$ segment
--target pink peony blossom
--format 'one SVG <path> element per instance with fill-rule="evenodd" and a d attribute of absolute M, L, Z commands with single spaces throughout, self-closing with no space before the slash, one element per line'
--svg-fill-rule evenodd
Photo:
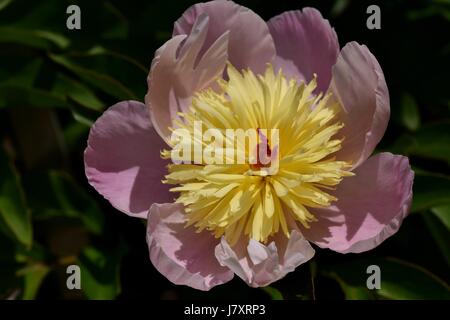
<path fill-rule="evenodd" d="M 342 253 L 358 253 L 372 249 L 396 232 L 408 213 L 412 197 L 413 173 L 406 157 L 387 153 L 371 154 L 386 130 L 390 113 L 388 89 L 380 65 L 366 46 L 351 41 L 340 50 L 336 32 L 315 8 L 286 12 L 265 22 L 254 12 L 231 1 L 218 0 L 191 6 L 175 23 L 172 38 L 156 51 L 148 78 L 148 92 L 144 102 L 123 101 L 109 108 L 96 122 L 91 129 L 85 154 L 85 170 L 89 183 L 117 209 L 131 216 L 147 219 L 147 239 L 151 263 L 170 281 L 202 290 L 230 281 L 235 274 L 252 287 L 265 286 L 281 278 L 313 257 L 315 252 L 310 243 Z M 256 129 L 269 124 L 280 128 L 279 172 L 271 176 L 260 175 L 261 166 L 171 165 L 166 150 L 171 148 L 171 128 L 189 126 L 192 116 L 215 123 L 223 129 L 230 125 Z"/>

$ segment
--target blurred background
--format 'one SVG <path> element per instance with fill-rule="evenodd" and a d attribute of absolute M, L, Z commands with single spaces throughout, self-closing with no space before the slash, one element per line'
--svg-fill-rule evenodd
<path fill-rule="evenodd" d="M 326 250 L 317 250 L 314 259 L 269 288 L 251 289 L 238 278 L 207 293 L 172 284 L 155 270 L 149 261 L 145 238 L 145 223 L 139 219 L 132 219 L 117 211 L 88 185 L 84 173 L 83 154 L 90 126 L 108 106 L 125 99 L 143 100 L 146 92 L 146 77 L 154 51 L 170 38 L 173 23 L 194 1 L 131 1 L 66 1 L 56 0 L 36 1 L 0 0 L 0 298 L 21 299 L 197 299 L 236 298 L 271 299 L 450 299 L 450 92 L 449 88 L 450 24 L 450 0 L 337 1 L 267 0 L 237 1 L 254 11 L 266 20 L 284 11 L 311 6 L 317 7 L 337 31 L 341 48 L 346 42 L 355 40 L 368 46 L 382 65 L 390 92 L 392 114 L 387 132 L 377 150 L 407 155 L 416 173 L 412 211 L 396 235 L 368 253 L 342 255 Z M 75 263 L 81 267 L 82 290 L 67 290 L 66 267 Z M 378 264 L 382 272 L 381 290 L 366 289 L 367 265 Z M 366 29 L 366 7 L 377 3 L 381 9 L 381 30 Z M 73 3 L 81 7 L 81 30 L 68 30 L 66 8 Z"/>

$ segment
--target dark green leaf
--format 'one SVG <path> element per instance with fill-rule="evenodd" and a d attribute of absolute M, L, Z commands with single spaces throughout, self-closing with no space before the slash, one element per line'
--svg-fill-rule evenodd
<path fill-rule="evenodd" d="M 79 259 L 79 263 L 81 270 L 81 283 L 82 289 L 88 299 L 100 300 L 116 298 L 121 289 L 120 284 L 120 262 L 123 252 L 121 248 L 116 248 L 116 250 L 107 252 L 93 247 L 87 247 L 82 253 Z"/>
<path fill-rule="evenodd" d="M 69 149 L 74 149 L 75 147 L 79 147 L 81 143 L 83 143 L 88 140 L 87 139 L 88 134 L 90 126 L 88 126 L 84 124 L 76 122 L 75 122 L 70 125 L 64 130 L 64 137 L 67 145 Z"/>
<path fill-rule="evenodd" d="M 372 259 L 360 259 L 340 264 L 328 266 L 324 272 L 325 274 L 337 279 L 346 295 L 350 299 L 366 299 L 374 295 L 378 296 L 382 298 L 403 300 L 404 299 L 450 299 L 450 287 L 442 280 L 422 267 L 398 259 L 390 258 L 374 258 Z M 372 290 L 367 289 L 367 279 L 371 274 L 367 274 L 367 267 L 371 265 L 375 265 L 379 266 L 381 274 L 381 288 Z"/>
<path fill-rule="evenodd" d="M 2 233 L 2 228 L 1 228 L 4 224 L 0 223 L 0 299 L 1 299 L 9 295 L 13 290 L 17 289 L 20 285 L 20 279 L 16 275 L 16 271 L 20 266 L 20 265 L 16 258 L 16 251 L 17 243 Z"/>
<path fill-rule="evenodd" d="M 100 46 L 95 46 L 86 52 L 86 55 L 95 56 L 108 55 L 124 61 L 133 65 L 139 69 L 145 74 L 149 73 L 148 72 L 148 69 L 136 60 L 130 57 L 125 55 L 118 52 L 113 51 Z"/>
<path fill-rule="evenodd" d="M 418 107 L 413 97 L 409 94 L 404 94 L 402 98 L 401 105 L 401 117 L 403 125 L 410 130 L 417 130 L 420 125 L 420 116 Z"/>
<path fill-rule="evenodd" d="M 30 213 L 26 205 L 25 198 L 22 188 L 20 178 L 12 164 L 3 150 L 0 149 L 0 216 L 1 222 L 5 224 L 8 228 L 14 234 L 18 241 L 29 247 L 32 243 L 32 229 Z"/>
<path fill-rule="evenodd" d="M 35 264 L 37 265 L 30 266 L 25 269 L 20 270 L 18 274 L 23 274 L 24 280 L 24 289 L 22 299 L 27 300 L 31 300 L 35 298 L 42 283 L 46 276 L 50 270 L 50 268 L 42 264 Z"/>
<path fill-rule="evenodd" d="M 430 6 L 420 10 L 416 10 L 410 11 L 407 14 L 408 18 L 412 20 L 417 20 L 438 16 L 440 16 L 449 21 L 450 21 L 450 9 L 443 6 L 439 6 L 435 5 L 437 6 Z"/>
<path fill-rule="evenodd" d="M 23 66 L 19 71 L 12 76 L 9 77 L 6 81 L 2 82 L 2 85 L 8 84 L 10 85 L 14 85 L 22 87 L 32 87 L 35 80 L 41 68 L 42 64 L 42 59 L 34 59 L 28 63 Z"/>
<path fill-rule="evenodd" d="M 81 188 L 75 182 L 70 176 L 62 172 L 56 171 L 51 171 L 47 174 L 43 175 L 30 176 L 25 183 L 26 188 L 29 195 L 30 205 L 37 219 L 41 220 L 59 216 L 64 216 L 78 219 L 83 222 L 87 229 L 95 234 L 102 234 L 104 226 L 104 217 L 96 202 Z"/>
<path fill-rule="evenodd" d="M 333 266 L 332 268 L 321 271 L 325 276 L 329 277 L 337 281 L 341 288 L 347 300 L 372 300 L 375 298 L 375 294 L 366 287 L 366 281 L 364 277 L 366 277 L 365 270 L 358 267 L 345 264 L 344 266 Z"/>
<path fill-rule="evenodd" d="M 15 107 L 13 106 L 29 107 L 62 108 L 67 107 L 67 103 L 63 96 L 52 93 L 39 89 L 14 85 L 4 84 L 6 85 L 0 85 L 0 108 L 5 107 Z"/>
<path fill-rule="evenodd" d="M 273 287 L 269 286 L 265 286 L 267 287 L 262 287 L 262 290 L 268 294 L 271 298 L 273 300 L 284 300 L 282 293 L 277 289 Z"/>
<path fill-rule="evenodd" d="M 128 34 L 128 23 L 126 19 L 119 10 L 115 7 L 109 2 L 104 2 L 104 10 L 107 15 L 105 16 L 111 21 L 109 29 L 103 30 L 102 37 L 109 39 L 125 39 Z M 104 25 L 108 24 L 106 20 Z"/>
<path fill-rule="evenodd" d="M 431 211 L 435 214 L 437 218 L 441 220 L 441 221 L 447 228 L 450 232 L 450 206 L 446 205 L 448 206 L 441 206 L 432 208 Z"/>
<path fill-rule="evenodd" d="M 0 10 L 1 10 L 7 7 L 12 1 L 13 0 L 0 0 Z"/>
<path fill-rule="evenodd" d="M 53 91 L 61 95 L 65 95 L 69 97 L 84 107 L 99 111 L 104 109 L 104 103 L 98 99 L 94 92 L 82 83 L 72 79 L 64 75 L 60 74 L 57 76 L 57 80 L 53 89 Z"/>
<path fill-rule="evenodd" d="M 405 134 L 399 138 L 391 149 L 392 152 L 410 156 L 418 156 L 426 158 L 442 160 L 450 164 L 450 122 L 447 121 L 433 124 L 420 127 L 416 132 Z"/>
<path fill-rule="evenodd" d="M 450 178 L 440 175 L 429 173 L 416 173 L 413 188 L 413 202 L 411 210 L 413 212 L 424 210 L 433 207 L 448 204 L 450 204 Z"/>
<path fill-rule="evenodd" d="M 73 118 L 80 124 L 84 125 L 86 127 L 90 128 L 93 124 L 95 120 L 95 118 L 89 116 L 84 113 L 80 110 L 73 106 L 71 110 Z"/>
<path fill-rule="evenodd" d="M 70 43 L 68 39 L 62 36 L 48 31 L 40 30 L 21 29 L 13 27 L 0 27 L 0 42 L 11 43 L 19 44 L 29 46 L 34 48 L 46 50 L 51 49 L 54 45 L 62 49 L 66 48 Z"/>
<path fill-rule="evenodd" d="M 424 214 L 423 216 L 428 228 L 436 242 L 440 250 L 450 268 L 450 231 L 441 222 L 436 216 L 429 214 Z"/>
<path fill-rule="evenodd" d="M 375 299 L 375 295 L 365 287 L 358 286 L 354 286 L 352 285 L 347 283 L 338 276 L 334 275 L 335 280 L 338 282 L 342 289 L 345 295 L 346 300 L 373 300 Z"/>
<path fill-rule="evenodd" d="M 112 96 L 118 99 L 123 100 L 132 99 L 136 99 L 133 93 L 128 89 L 121 83 L 115 79 L 105 74 L 99 73 L 95 71 L 85 68 L 81 66 L 77 65 L 64 56 L 60 55 L 49 54 L 49 57 L 56 63 L 64 67 L 74 73 L 84 81 L 98 88 Z"/>
<path fill-rule="evenodd" d="M 348 6 L 350 2 L 349 0 L 336 0 L 331 10 L 331 15 L 334 17 L 340 16 L 346 9 Z"/>
<path fill-rule="evenodd" d="M 417 299 L 421 300 L 430 299 L 442 299 L 446 300 L 450 299 L 450 288 L 447 284 L 427 270 L 414 264 L 395 259 L 386 259 L 380 262 L 381 274 L 381 288 L 377 293 L 384 297 L 392 299 Z"/>

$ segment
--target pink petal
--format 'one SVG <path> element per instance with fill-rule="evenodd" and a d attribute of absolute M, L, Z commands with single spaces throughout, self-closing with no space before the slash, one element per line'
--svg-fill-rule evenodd
<path fill-rule="evenodd" d="M 210 17 L 210 26 L 202 52 L 207 48 L 221 35 L 226 31 L 230 31 L 229 46 L 229 60 L 238 70 L 249 68 L 256 73 L 260 73 L 264 72 L 267 63 L 272 61 L 275 55 L 275 49 L 273 41 L 265 21 L 252 11 L 231 1 L 219 0 L 203 3 L 199 3 L 192 6 L 175 22 L 173 34 L 175 36 L 189 33 L 193 25 L 195 20 L 200 14 L 205 13 Z"/>
<path fill-rule="evenodd" d="M 380 153 L 370 158 L 353 172 L 357 175 L 345 178 L 338 186 L 334 194 L 338 199 L 336 203 L 327 210 L 317 210 L 315 213 L 319 221 L 311 224 L 310 229 L 302 230 L 306 238 L 321 247 L 328 248 L 338 252 L 345 253 L 352 252 L 357 253 L 373 249 L 386 239 L 396 233 L 402 222 L 409 212 L 410 205 L 412 200 L 412 189 L 414 174 L 409 165 L 408 158 L 388 153 Z"/>
<path fill-rule="evenodd" d="M 182 204 L 153 204 L 149 213 L 147 231 L 147 240 L 151 261 L 157 270 L 175 284 L 180 285 L 186 285 L 199 290 L 208 290 L 215 286 L 228 282 L 233 278 L 234 274 L 228 268 L 220 266 L 214 255 L 214 249 L 218 242 L 210 232 L 204 232 L 196 233 L 194 227 L 185 227 L 186 221 L 185 213 Z"/>
<path fill-rule="evenodd" d="M 211 86 L 216 79 L 222 75 L 227 61 L 228 33 L 222 33 L 212 42 L 205 45 L 210 21 L 206 15 L 199 15 L 189 35 L 179 35 L 172 38 L 156 51 L 148 78 L 148 92 L 145 98 L 146 104 L 150 106 L 150 110 L 154 127 L 164 140 L 168 141 L 171 133 L 168 127 L 173 127 L 173 120 L 179 119 L 178 112 L 188 110 L 192 95 L 197 91 Z"/>
<path fill-rule="evenodd" d="M 339 102 L 342 108 L 339 116 L 345 127 L 339 132 L 344 138 L 342 148 L 336 155 L 336 159 L 351 161 L 355 168 L 369 157 L 384 134 L 388 123 L 390 114 L 389 95 L 384 76 L 380 66 L 375 58 L 366 46 L 362 46 L 355 42 L 350 42 L 343 48 L 336 64 L 333 68 L 333 77 L 330 86 L 330 90 Z"/>
<path fill-rule="evenodd" d="M 84 153 L 85 173 L 90 184 L 116 208 L 129 215 L 145 218 L 152 203 L 170 201 L 173 197 L 168 190 L 168 186 L 162 184 L 161 181 L 166 171 L 165 166 L 168 163 L 160 158 L 160 152 L 166 145 L 152 127 L 147 108 L 144 104 L 134 101 L 123 101 L 107 109 L 91 128 L 88 140 L 88 145 Z"/>
<path fill-rule="evenodd" d="M 215 252 L 218 261 L 224 266 L 229 268 L 249 285 L 253 287 L 265 286 L 284 277 L 288 273 L 294 271 L 296 267 L 312 258 L 314 254 L 314 250 L 298 230 L 293 230 L 289 239 L 284 236 L 277 236 L 268 246 L 252 239 L 249 241 L 239 241 L 235 246 L 231 247 L 223 237 Z"/>
<path fill-rule="evenodd" d="M 336 33 L 327 20 L 323 18 L 320 12 L 313 8 L 304 8 L 303 11 L 298 10 L 285 12 L 269 20 L 268 25 L 275 44 L 277 55 L 275 62 L 276 68 L 282 68 L 283 72 L 288 76 L 303 80 L 310 81 L 313 77 L 314 73 L 317 74 L 317 82 L 318 86 L 316 90 L 320 92 L 325 92 L 328 88 L 331 78 L 331 71 L 332 67 L 336 62 L 339 51 L 339 45 Z"/>

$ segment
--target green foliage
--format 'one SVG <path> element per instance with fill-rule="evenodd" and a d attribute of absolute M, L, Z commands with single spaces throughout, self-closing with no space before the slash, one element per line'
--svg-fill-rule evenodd
<path fill-rule="evenodd" d="M 402 120 L 405 127 L 410 130 L 417 130 L 420 125 L 420 117 L 419 110 L 417 104 L 412 96 L 408 94 L 405 94 L 402 98 L 401 105 L 402 111 Z"/>
<path fill-rule="evenodd" d="M 406 133 L 399 137 L 392 149 L 392 151 L 401 153 L 408 156 L 416 156 L 431 159 L 441 160 L 450 164 L 450 121 L 441 121 L 439 122 L 425 125 L 413 133 Z M 410 118 L 408 118 L 409 123 L 410 129 L 417 129 L 416 123 Z"/>
<path fill-rule="evenodd" d="M 284 300 L 282 293 L 277 289 L 273 287 L 269 286 L 265 286 L 267 287 L 263 287 L 262 290 L 270 296 L 272 300 Z"/>
<path fill-rule="evenodd" d="M 114 299 L 119 294 L 121 289 L 119 276 L 120 260 L 123 253 L 123 247 L 115 251 L 105 249 L 101 250 L 91 247 L 87 247 L 82 252 L 79 259 L 79 263 L 81 270 L 81 282 L 83 285 L 82 289 L 88 299 L 98 300 Z"/>
<path fill-rule="evenodd" d="M 416 172 L 413 189 L 414 196 L 411 211 L 415 212 L 441 205 L 450 204 L 450 200 L 449 196 L 450 192 L 450 177 L 434 173 L 428 173 Z"/>
<path fill-rule="evenodd" d="M 101 90 L 105 93 L 109 94 L 115 98 L 121 100 L 131 99 L 135 99 L 134 94 L 121 83 L 115 79 L 105 74 L 88 69 L 83 67 L 76 64 L 65 56 L 57 55 L 49 55 L 50 59 L 56 63 L 77 75 L 80 79 L 93 86 Z"/>
<path fill-rule="evenodd" d="M 14 43 L 28 46 L 37 49 L 50 49 L 54 46 L 63 49 L 69 45 L 69 41 L 65 37 L 48 31 L 36 30 L 23 29 L 12 27 L 0 27 L 0 43 Z"/>
<path fill-rule="evenodd" d="M 436 276 L 420 266 L 394 258 L 383 258 L 379 259 L 355 259 L 354 261 L 325 267 L 324 274 L 337 280 L 340 284 L 344 292 L 347 299 L 397 299 L 401 300 L 414 299 L 450 299 L 450 287 L 443 281 Z M 369 265 L 378 265 L 381 271 L 380 276 L 381 281 L 380 285 L 380 289 L 369 290 L 365 284 L 369 275 L 366 271 Z"/>
<path fill-rule="evenodd" d="M 142 221 L 124 218 L 89 186 L 84 176 L 83 154 L 90 126 L 111 105 L 126 99 L 143 100 L 147 90 L 146 77 L 155 50 L 170 38 L 173 23 L 193 1 L 76 1 L 82 9 L 82 30 L 67 30 L 65 10 L 71 1 L 50 0 L 42 1 L 0 0 L 0 298 L 32 299 L 50 296 L 60 298 L 112 299 L 121 296 L 184 298 L 193 296 L 193 290 L 173 286 L 150 265 L 145 240 L 145 230 Z M 404 222 L 398 233 L 377 248 L 363 255 L 340 255 L 318 248 L 314 259 L 272 286 L 259 290 L 250 289 L 237 280 L 207 293 L 209 297 L 229 297 L 238 292 L 237 296 L 278 300 L 287 299 L 449 299 L 450 265 L 450 99 L 448 80 L 450 45 L 446 37 L 430 37 L 448 29 L 450 7 L 447 0 L 424 1 L 413 4 L 406 0 L 392 1 L 382 7 L 382 30 L 366 30 L 362 16 L 367 6 L 364 1 L 307 2 L 283 4 L 267 1 L 239 1 L 267 19 L 284 10 L 312 6 L 318 7 L 336 29 L 342 46 L 348 41 L 355 40 L 367 44 L 383 68 L 390 92 L 392 117 L 379 149 L 408 156 L 415 172 L 412 214 Z M 70 292 L 65 286 L 65 268 L 70 264 L 80 264 L 82 284 L 81 292 Z M 381 273 L 381 290 L 368 290 L 366 267 L 373 264 L 380 265 Z"/>
<path fill-rule="evenodd" d="M 26 189 L 30 197 L 30 206 L 35 214 L 35 220 L 43 221 L 57 217 L 69 217 L 80 221 L 86 228 L 90 232 L 98 235 L 102 234 L 104 226 L 104 217 L 95 201 L 81 188 L 75 183 L 71 177 L 63 172 L 55 171 L 51 171 L 45 174 L 30 175 L 26 182 Z"/>
<path fill-rule="evenodd" d="M 391 299 L 441 299 L 446 300 L 450 299 L 450 289 L 448 285 L 440 279 L 425 269 L 411 263 L 409 263 L 395 259 L 387 259 L 384 261 L 380 262 L 379 266 L 383 271 L 382 275 L 381 288 L 378 293 L 380 296 Z"/>
<path fill-rule="evenodd" d="M 450 230 L 450 206 L 439 206 L 431 209 L 433 213 L 437 216 L 446 227 L 446 228 Z"/>
<path fill-rule="evenodd" d="M 24 290 L 22 298 L 25 300 L 31 300 L 35 298 L 40 286 L 50 270 L 49 266 L 37 264 L 21 270 L 19 272 L 24 274 Z"/>
<path fill-rule="evenodd" d="M 0 108 L 8 106 L 8 107 L 19 106 L 41 107 L 52 108 L 64 107 L 68 104 L 63 97 L 40 89 L 30 88 L 19 86 L 4 84 L 6 85 L 0 85 Z"/>
<path fill-rule="evenodd" d="M 440 219 L 439 221 L 439 216 L 443 211 L 439 208 L 431 209 L 435 214 L 435 216 L 431 214 L 424 214 L 426 224 L 427 224 L 428 228 L 436 242 L 436 243 L 439 248 L 441 253 L 445 259 L 450 268 L 450 242 L 449 231 L 448 226 L 444 225 Z M 448 220 L 449 218 L 448 212 L 444 212 L 446 213 L 445 219 Z M 449 207 L 444 207 L 448 210 Z"/>
<path fill-rule="evenodd" d="M 29 247 L 32 243 L 32 230 L 30 213 L 26 205 L 25 198 L 21 185 L 20 179 L 16 171 L 4 151 L 0 149 L 0 220 L 5 227 L 10 231 L 19 242 Z"/>

